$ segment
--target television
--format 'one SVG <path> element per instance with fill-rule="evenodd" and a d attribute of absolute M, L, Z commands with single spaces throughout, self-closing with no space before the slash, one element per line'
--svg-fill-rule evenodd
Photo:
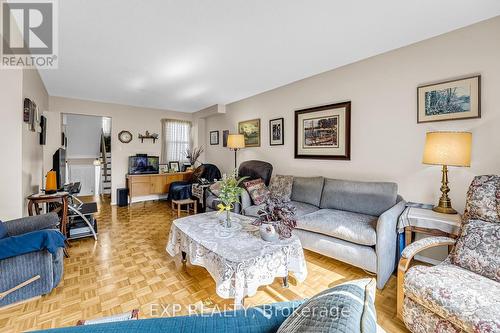
<path fill-rule="evenodd" d="M 61 148 L 59 148 L 53 155 L 53 167 L 52 169 L 56 172 L 57 182 L 57 188 L 61 190 L 66 181 L 66 153 L 65 149 Z"/>
<path fill-rule="evenodd" d="M 159 156 L 151 156 L 137 155 L 135 156 L 129 156 L 129 163 L 128 172 L 130 175 L 143 174 L 159 174 Z"/>

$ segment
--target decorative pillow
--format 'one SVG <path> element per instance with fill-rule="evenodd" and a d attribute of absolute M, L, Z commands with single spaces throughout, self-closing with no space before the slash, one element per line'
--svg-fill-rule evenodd
<path fill-rule="evenodd" d="M 349 333 L 353 332 L 368 333 L 376 333 L 377 329 L 376 318 L 376 313 L 374 304 L 375 292 L 375 279 L 361 279 L 338 285 L 330 289 L 324 291 L 303 303 L 297 310 L 283 322 L 277 333 L 328 332 L 338 332 Z"/>
<path fill-rule="evenodd" d="M 0 219 L 0 239 L 8 237 L 7 228 L 5 227 L 4 222 L 3 223 Z"/>
<path fill-rule="evenodd" d="M 464 221 L 471 219 L 477 219 L 492 222 L 500 223 L 500 176 L 496 175 L 484 175 L 482 176 L 476 176 L 473 180 L 468 190 L 467 195 L 464 217 Z"/>
<path fill-rule="evenodd" d="M 220 193 L 221 183 L 221 181 L 217 181 L 209 187 L 209 191 L 214 195 L 217 197 L 219 197 Z"/>
<path fill-rule="evenodd" d="M 480 220 L 469 220 L 463 227 L 462 233 L 456 244 L 451 257 L 451 262 L 456 265 L 483 276 L 500 282 L 500 223 L 493 223 Z"/>
<path fill-rule="evenodd" d="M 253 180 L 247 181 L 244 182 L 244 186 L 245 188 L 248 192 L 252 200 L 254 205 L 259 205 L 263 203 L 268 199 L 270 195 L 270 191 L 269 190 L 266 186 L 264 182 L 261 178 Z"/>
<path fill-rule="evenodd" d="M 293 182 L 293 176 L 285 175 L 277 175 L 272 177 L 270 182 L 269 189 L 272 196 L 280 199 L 284 202 L 289 202 L 291 199 L 292 190 Z"/>

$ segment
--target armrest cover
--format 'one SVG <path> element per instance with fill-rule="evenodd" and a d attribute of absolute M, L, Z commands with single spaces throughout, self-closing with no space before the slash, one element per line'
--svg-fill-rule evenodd
<path fill-rule="evenodd" d="M 55 255 L 59 248 L 65 248 L 65 237 L 57 230 L 40 230 L 16 236 L 8 237 L 0 240 L 0 260 L 42 250 L 48 250 L 50 253 Z"/>
<path fill-rule="evenodd" d="M 448 237 L 427 237 L 412 243 L 405 248 L 402 253 L 402 258 L 410 259 L 414 256 L 419 252 L 428 248 L 439 246 L 447 245 L 451 245 L 455 244 L 456 240 Z"/>
<path fill-rule="evenodd" d="M 5 226 L 7 230 L 8 236 L 15 236 L 20 235 L 31 232 L 46 229 L 55 229 L 59 223 L 59 216 L 55 213 L 46 214 L 34 216 L 30 216 L 5 222 Z"/>
<path fill-rule="evenodd" d="M 378 220 L 376 229 L 377 237 L 376 247 L 377 263 L 377 288 L 382 289 L 395 269 L 396 265 L 397 228 L 398 219 L 401 213 L 404 211 L 406 202 L 398 195 L 398 202 L 392 207 L 381 215 Z"/>

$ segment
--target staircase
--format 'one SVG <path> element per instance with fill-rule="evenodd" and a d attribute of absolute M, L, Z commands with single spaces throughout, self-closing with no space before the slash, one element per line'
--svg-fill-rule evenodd
<path fill-rule="evenodd" d="M 101 164 L 101 189 L 100 193 L 103 194 L 111 194 L 111 152 L 107 152 L 106 155 L 106 159 L 105 161 L 103 157 L 100 158 Z"/>

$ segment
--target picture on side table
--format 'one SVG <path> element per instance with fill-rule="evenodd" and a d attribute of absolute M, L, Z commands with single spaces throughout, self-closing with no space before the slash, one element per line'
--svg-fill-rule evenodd
<path fill-rule="evenodd" d="M 284 143 L 284 118 L 276 118 L 278 119 L 273 119 L 269 121 L 269 134 L 270 136 L 269 143 L 271 146 L 276 145 L 283 145 Z"/>
<path fill-rule="evenodd" d="M 350 117 L 351 101 L 340 103 L 316 107 L 295 111 L 295 158 L 324 159 L 333 159 L 350 160 Z"/>
<path fill-rule="evenodd" d="M 417 123 L 476 118 L 480 118 L 480 75 L 471 77 L 417 87 L 418 98 L 417 103 Z"/>
<path fill-rule="evenodd" d="M 179 172 L 180 170 L 180 166 L 178 161 L 170 161 L 169 164 L 169 168 L 171 172 Z"/>
<path fill-rule="evenodd" d="M 245 141 L 245 147 L 260 147 L 260 133 L 261 135 L 260 126 L 260 119 L 254 119 L 252 120 L 243 121 L 238 123 L 238 130 L 239 134 L 243 134 Z"/>
<path fill-rule="evenodd" d="M 210 131 L 210 145 L 218 145 L 219 143 L 219 131 L 217 130 L 215 131 Z"/>

